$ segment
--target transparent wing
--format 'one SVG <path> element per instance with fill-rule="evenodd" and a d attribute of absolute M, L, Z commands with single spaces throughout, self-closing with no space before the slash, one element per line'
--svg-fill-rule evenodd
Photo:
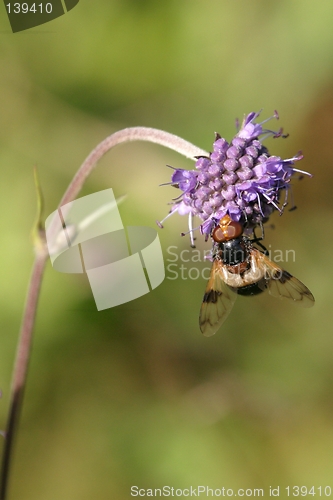
<path fill-rule="evenodd" d="M 200 312 L 199 321 L 201 331 L 207 337 L 215 334 L 229 314 L 237 297 L 237 293 L 224 282 L 223 277 L 223 263 L 219 260 L 214 260 L 212 268 L 210 278 L 207 284 Z"/>
<path fill-rule="evenodd" d="M 256 249 L 252 249 L 252 254 L 256 258 L 258 266 L 265 269 L 266 287 L 271 295 L 275 297 L 290 299 L 303 307 L 310 307 L 314 305 L 315 300 L 309 289 L 301 282 L 286 271 L 282 269 L 270 260 L 263 254 Z"/>

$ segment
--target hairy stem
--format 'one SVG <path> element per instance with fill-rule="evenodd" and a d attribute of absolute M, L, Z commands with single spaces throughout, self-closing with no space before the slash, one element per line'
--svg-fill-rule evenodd
<path fill-rule="evenodd" d="M 121 130 L 109 136 L 98 145 L 89 155 L 83 163 L 66 191 L 59 205 L 59 207 L 75 199 L 82 187 L 84 182 L 96 165 L 96 162 L 108 151 L 115 146 L 124 142 L 135 141 L 148 141 L 170 148 L 188 158 L 194 159 L 195 156 L 208 156 L 207 152 L 195 146 L 187 141 L 167 132 L 152 128 L 140 127 L 133 127 Z"/>
<path fill-rule="evenodd" d="M 29 285 L 17 350 L 12 380 L 10 405 L 5 437 L 2 461 L 0 492 L 0 500 L 5 500 L 7 495 L 9 474 L 14 440 L 16 436 L 22 405 L 32 344 L 34 327 L 40 289 L 46 261 L 48 255 L 43 235 L 36 246 L 36 256 Z M 133 127 L 116 132 L 105 139 L 89 154 L 77 172 L 60 202 L 59 207 L 74 200 L 82 188 L 85 181 L 103 155 L 116 145 L 130 141 L 149 141 L 169 148 L 193 160 L 195 156 L 208 156 L 207 152 L 172 134 L 157 129 L 142 127 Z"/>

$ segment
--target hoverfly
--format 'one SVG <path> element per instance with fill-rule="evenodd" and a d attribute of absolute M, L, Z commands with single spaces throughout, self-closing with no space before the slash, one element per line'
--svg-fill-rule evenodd
<path fill-rule="evenodd" d="M 210 277 L 204 295 L 199 318 L 200 329 L 205 336 L 211 336 L 215 334 L 229 314 L 238 295 L 250 296 L 259 294 L 267 289 L 272 296 L 282 298 L 288 298 L 304 307 L 311 307 L 314 303 L 314 297 L 308 288 L 297 279 L 271 261 L 265 254 L 254 247 L 253 243 L 260 241 L 257 237 L 253 240 L 243 235 L 243 226 L 226 215 L 219 221 L 219 225 L 212 231 L 212 237 L 214 241 L 213 252 L 213 262 Z"/>

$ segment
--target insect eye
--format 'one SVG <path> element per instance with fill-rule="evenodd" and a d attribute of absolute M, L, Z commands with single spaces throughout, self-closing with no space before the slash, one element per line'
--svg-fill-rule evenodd
<path fill-rule="evenodd" d="M 216 227 L 213 231 L 212 236 L 213 240 L 219 243 L 225 242 L 241 236 L 243 232 L 243 227 L 239 222 L 235 221 L 230 221 L 228 225 L 221 225 L 222 220 L 221 218 L 220 225 Z"/>
<path fill-rule="evenodd" d="M 223 229 L 219 226 L 218 226 L 213 230 L 212 237 L 214 241 L 219 243 L 227 241 L 226 234 L 226 228 L 223 228 Z"/>
<path fill-rule="evenodd" d="M 227 240 L 231 239 L 236 238 L 242 235 L 243 231 L 243 227 L 242 226 L 239 222 L 235 221 L 231 221 L 229 225 L 227 227 L 225 232 L 228 234 L 226 234 L 226 238 Z"/>

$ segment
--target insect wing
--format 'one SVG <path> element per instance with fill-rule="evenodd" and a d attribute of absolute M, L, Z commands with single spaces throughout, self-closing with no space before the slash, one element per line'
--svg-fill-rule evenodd
<path fill-rule="evenodd" d="M 309 289 L 300 281 L 268 259 L 266 256 L 256 249 L 252 249 L 252 254 L 256 259 L 258 267 L 264 267 L 265 271 L 265 277 L 267 280 L 266 286 L 270 294 L 275 297 L 291 299 L 293 301 L 303 307 L 310 307 L 314 305 L 315 300 Z"/>
<path fill-rule="evenodd" d="M 215 260 L 213 263 L 210 278 L 207 284 L 200 312 L 199 320 L 200 328 L 203 334 L 208 337 L 215 334 L 229 314 L 237 297 L 237 293 L 224 282 L 223 277 L 223 263 L 219 260 Z"/>

